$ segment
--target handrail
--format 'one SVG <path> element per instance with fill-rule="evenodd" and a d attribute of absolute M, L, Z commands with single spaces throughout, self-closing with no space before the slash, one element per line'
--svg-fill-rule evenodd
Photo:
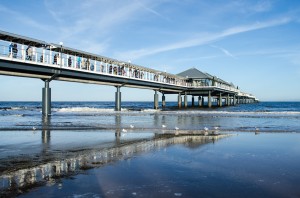
<path fill-rule="evenodd" d="M 100 56 L 76 56 L 76 53 L 71 54 L 65 53 L 63 48 L 59 49 L 58 45 L 38 47 L 31 46 L 15 43 L 18 46 L 12 46 L 8 41 L 0 40 L 0 58 L 13 61 L 23 62 L 40 65 L 79 71 L 104 75 L 113 76 L 120 78 L 126 78 L 149 82 L 152 82 L 186 88 L 204 88 L 211 87 L 233 92 L 238 96 L 242 96 L 255 98 L 253 95 L 241 92 L 240 90 L 221 83 L 216 83 L 214 86 L 193 84 L 189 82 L 187 78 L 143 67 L 129 63 L 125 63 L 115 60 L 115 62 L 105 60 L 106 57 L 99 59 Z M 65 52 L 70 52 L 71 48 L 66 48 Z"/>

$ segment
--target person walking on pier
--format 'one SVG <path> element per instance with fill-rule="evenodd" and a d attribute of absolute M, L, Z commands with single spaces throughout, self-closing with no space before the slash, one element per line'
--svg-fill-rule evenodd
<path fill-rule="evenodd" d="M 58 54 L 56 54 L 54 55 L 53 64 L 57 64 L 57 62 Z"/>
<path fill-rule="evenodd" d="M 12 55 L 13 43 L 10 43 L 9 48 L 9 55 L 7 56 L 12 57 Z"/>
<path fill-rule="evenodd" d="M 77 60 L 77 68 L 80 68 L 81 61 L 81 57 L 78 57 Z"/>
<path fill-rule="evenodd" d="M 29 44 L 26 50 L 26 60 L 30 60 L 31 62 L 32 58 L 32 49 L 30 45 Z"/>
<path fill-rule="evenodd" d="M 68 67 L 71 67 L 72 65 L 72 60 L 71 56 L 69 56 L 68 61 Z"/>
<path fill-rule="evenodd" d="M 15 43 L 14 42 L 12 50 L 13 54 L 13 58 L 17 58 L 18 49 L 17 48 L 17 44 Z"/>

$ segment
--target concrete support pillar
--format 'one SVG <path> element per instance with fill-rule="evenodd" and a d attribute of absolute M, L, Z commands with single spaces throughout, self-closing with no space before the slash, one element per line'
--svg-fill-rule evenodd
<path fill-rule="evenodd" d="M 179 93 L 178 96 L 178 108 L 181 108 L 182 106 L 182 102 L 181 93 Z"/>
<path fill-rule="evenodd" d="M 115 111 L 121 111 L 121 97 L 120 86 L 116 86 L 117 90 L 115 93 Z"/>
<path fill-rule="evenodd" d="M 226 105 L 229 106 L 230 106 L 230 100 L 229 93 L 227 96 Z"/>
<path fill-rule="evenodd" d="M 211 91 L 208 91 L 208 107 L 211 108 L 212 106 L 211 93 Z"/>
<path fill-rule="evenodd" d="M 201 101 L 203 108 L 204 106 L 204 97 L 202 97 L 202 103 Z"/>
<path fill-rule="evenodd" d="M 222 107 L 222 94 L 220 92 L 219 97 L 219 107 Z"/>
<path fill-rule="evenodd" d="M 234 94 L 233 99 L 233 104 L 235 107 L 236 103 L 236 96 Z"/>
<path fill-rule="evenodd" d="M 157 90 L 155 90 L 154 99 L 154 109 L 158 109 L 159 108 L 158 103 L 158 95 Z"/>
<path fill-rule="evenodd" d="M 187 108 L 188 104 L 187 98 L 187 94 L 185 92 L 184 99 L 184 107 Z"/>
<path fill-rule="evenodd" d="M 201 107 L 202 105 L 202 99 L 200 95 L 198 98 L 198 106 Z"/>
<path fill-rule="evenodd" d="M 45 116 L 50 116 L 51 114 L 51 88 L 49 87 L 49 83 L 51 83 L 47 80 L 43 81 L 45 82 L 45 86 L 42 90 L 42 115 Z"/>
<path fill-rule="evenodd" d="M 194 107 L 194 96 L 192 96 L 192 107 Z"/>
<path fill-rule="evenodd" d="M 166 106 L 165 96 L 163 92 L 162 99 L 162 108 L 165 108 Z"/>

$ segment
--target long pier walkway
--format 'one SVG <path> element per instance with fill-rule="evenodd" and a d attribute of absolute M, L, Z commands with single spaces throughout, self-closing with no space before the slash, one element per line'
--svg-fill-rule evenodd
<path fill-rule="evenodd" d="M 44 87 L 42 90 L 42 115 L 51 115 L 51 94 L 50 81 L 55 80 L 115 86 L 116 87 L 115 100 L 115 111 L 121 111 L 121 87 L 128 87 L 154 90 L 154 108 L 158 110 L 158 92 L 162 92 L 162 106 L 166 106 L 165 99 L 165 94 L 178 94 L 178 107 L 182 108 L 182 96 L 184 96 L 184 107 L 187 107 L 187 95 L 192 95 L 192 105 L 195 106 L 194 97 L 198 95 L 198 106 L 203 106 L 207 100 L 207 106 L 212 108 L 212 100 L 218 100 L 218 106 L 227 105 L 231 105 L 258 102 L 257 98 L 250 94 L 241 91 L 233 85 L 214 76 L 204 73 L 206 77 L 192 78 L 178 74 L 177 75 L 137 65 L 130 62 L 126 62 L 71 48 L 58 44 L 51 43 L 11 33 L 0 31 L 0 75 L 18 76 L 32 78 L 38 78 L 44 81 Z"/>

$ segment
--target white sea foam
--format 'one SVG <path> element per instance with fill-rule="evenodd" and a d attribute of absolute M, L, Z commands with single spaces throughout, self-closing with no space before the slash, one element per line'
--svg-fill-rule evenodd
<path fill-rule="evenodd" d="M 115 112 L 115 110 L 111 108 L 110 109 L 102 108 L 86 107 L 68 107 L 68 108 L 52 109 L 57 112 L 70 113 L 74 112 L 79 113 L 111 113 Z M 121 110 L 122 112 L 126 112 L 129 110 L 125 108 L 122 108 Z"/>
<path fill-rule="evenodd" d="M 140 111 L 142 112 L 146 112 L 151 113 L 158 112 L 162 111 L 159 109 L 144 109 Z"/>
<path fill-rule="evenodd" d="M 256 111 L 258 112 L 250 111 L 242 111 L 238 112 L 232 111 L 174 111 L 165 111 L 162 113 L 169 114 L 201 114 L 205 115 L 209 114 L 214 115 L 300 115 L 300 112 L 296 111 L 289 111 L 271 112 L 264 112 Z"/>

